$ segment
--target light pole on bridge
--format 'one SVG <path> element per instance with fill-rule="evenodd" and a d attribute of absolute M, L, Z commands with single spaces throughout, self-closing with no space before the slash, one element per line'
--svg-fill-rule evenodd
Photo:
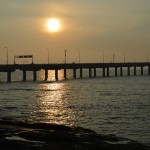
<path fill-rule="evenodd" d="M 125 53 L 124 51 L 123 53 L 123 58 L 124 64 L 126 62 Z"/>
<path fill-rule="evenodd" d="M 8 47 L 5 46 L 4 48 L 6 48 L 6 54 L 7 52 L 6 60 L 7 66 L 8 64 Z"/>
<path fill-rule="evenodd" d="M 66 63 L 66 59 L 67 55 L 66 57 L 67 53 L 67 50 L 63 51 L 65 52 L 65 65 Z"/>
<path fill-rule="evenodd" d="M 48 65 L 49 63 L 49 48 L 47 48 L 48 54 Z"/>
<path fill-rule="evenodd" d="M 103 55 L 103 64 L 104 62 L 104 51 L 102 51 Z"/>

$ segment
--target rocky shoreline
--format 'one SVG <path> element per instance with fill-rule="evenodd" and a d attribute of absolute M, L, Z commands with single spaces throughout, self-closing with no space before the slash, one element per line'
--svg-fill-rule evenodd
<path fill-rule="evenodd" d="M 104 135 L 98 134 L 90 129 L 86 129 L 81 127 L 70 127 L 62 125 L 53 124 L 39 123 L 31 123 L 18 121 L 4 118 L 0 118 L 0 150 L 51 150 L 104 150 L 150 150 L 150 146 L 141 144 L 137 142 L 123 138 L 116 137 L 115 135 Z"/>

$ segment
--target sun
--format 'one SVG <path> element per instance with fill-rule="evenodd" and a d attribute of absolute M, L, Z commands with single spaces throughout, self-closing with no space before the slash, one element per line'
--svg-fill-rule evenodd
<path fill-rule="evenodd" d="M 49 32 L 58 32 L 60 29 L 60 21 L 56 18 L 50 18 L 49 20 L 48 18 L 47 24 L 47 28 Z"/>

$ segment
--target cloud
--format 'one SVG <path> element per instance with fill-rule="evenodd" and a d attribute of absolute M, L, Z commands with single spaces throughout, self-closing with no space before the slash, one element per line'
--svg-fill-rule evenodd
<path fill-rule="evenodd" d="M 149 46 L 150 30 L 149 31 L 150 21 L 149 22 L 150 14 L 150 0 L 77 0 L 75 1 L 65 0 L 11 0 L 4 0 L 0 2 L 0 25 L 1 41 L 6 38 L 7 42 L 5 43 L 11 43 L 9 47 L 16 47 L 17 50 L 18 45 L 27 49 L 33 47 L 36 49 L 44 47 L 44 49 L 48 45 L 57 50 L 69 47 L 71 49 L 82 49 L 87 51 L 103 49 L 107 49 L 111 50 L 119 48 L 127 48 L 131 50 L 140 49 L 145 45 L 145 48 Z M 44 20 L 50 17 L 57 17 L 61 19 L 62 23 L 65 28 L 62 32 L 56 35 L 40 32 L 43 27 Z"/>

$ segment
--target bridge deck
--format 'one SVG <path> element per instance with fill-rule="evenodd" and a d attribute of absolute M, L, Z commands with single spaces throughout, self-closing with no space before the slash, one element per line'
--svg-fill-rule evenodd
<path fill-rule="evenodd" d="M 96 69 L 101 68 L 102 68 L 102 76 L 105 77 L 105 76 L 109 77 L 110 75 L 109 70 L 110 68 L 114 68 L 115 70 L 115 76 L 118 76 L 118 67 L 120 70 L 120 76 L 123 76 L 123 69 L 124 67 L 127 68 L 127 75 L 130 76 L 130 68 L 133 67 L 134 67 L 134 75 L 136 76 L 137 73 L 136 68 L 139 67 L 141 68 L 141 75 L 145 75 L 144 74 L 143 68 L 146 67 L 148 68 L 148 75 L 150 75 L 150 63 L 148 62 L 131 62 L 127 63 L 80 63 L 54 64 L 14 64 L 4 65 L 0 65 L 0 72 L 6 72 L 7 74 L 7 82 L 11 82 L 11 72 L 15 72 L 17 70 L 21 70 L 23 73 L 23 81 L 26 81 L 26 71 L 33 71 L 33 80 L 36 81 L 37 79 L 37 71 L 42 70 L 42 69 L 45 70 L 45 80 L 49 79 L 48 78 L 48 70 L 55 70 L 55 79 L 58 80 L 58 70 L 63 69 L 64 71 L 64 78 L 67 78 L 67 75 L 66 70 L 68 69 L 72 69 L 73 71 L 73 77 L 76 78 L 76 70 L 79 69 L 80 69 L 80 78 L 82 78 L 83 74 L 83 69 L 89 69 L 89 78 L 93 77 L 92 76 L 92 69 L 94 69 L 94 77 L 96 77 L 97 76 Z"/>
<path fill-rule="evenodd" d="M 71 69 L 88 68 L 114 68 L 118 67 L 116 68 L 123 67 L 150 67 L 150 62 L 130 62 L 128 63 L 75 63 L 59 64 L 14 64 L 4 65 L 0 65 L 0 72 L 14 72 L 16 69 L 23 70 L 31 71 L 44 69 L 44 70 L 48 69 L 46 70 L 52 70 L 67 69 Z"/>

